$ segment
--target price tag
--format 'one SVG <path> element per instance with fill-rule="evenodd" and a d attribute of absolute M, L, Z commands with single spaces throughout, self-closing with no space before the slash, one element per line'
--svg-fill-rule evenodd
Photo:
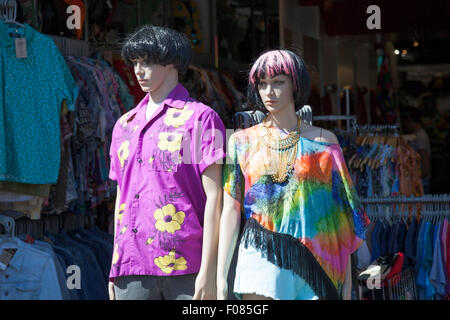
<path fill-rule="evenodd" d="M 26 38 L 16 38 L 15 40 L 16 58 L 27 58 L 27 51 Z"/>
<path fill-rule="evenodd" d="M 1 256 L 0 254 L 0 268 L 1 270 L 5 270 L 9 264 L 9 263 L 14 256 L 17 250 L 18 249 L 5 249 L 2 252 Z"/>

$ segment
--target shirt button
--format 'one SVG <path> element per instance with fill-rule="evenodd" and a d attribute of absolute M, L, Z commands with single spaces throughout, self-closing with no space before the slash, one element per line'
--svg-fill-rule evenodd
<path fill-rule="evenodd" d="M 5 278 L 8 279 L 9 277 L 8 273 L 7 275 L 6 273 Z"/>
<path fill-rule="evenodd" d="M 139 158 L 138 160 L 137 160 L 140 165 L 143 161 L 143 160 Z"/>
<path fill-rule="evenodd" d="M 9 296 L 7 295 L 9 294 L 7 290 L 5 293 L 5 296 Z"/>
<path fill-rule="evenodd" d="M 140 195 L 139 197 L 139 194 L 136 194 L 135 197 L 137 199 L 139 199 Z"/>
<path fill-rule="evenodd" d="M 134 229 L 131 230 L 136 234 L 138 231 L 136 228 Z"/>

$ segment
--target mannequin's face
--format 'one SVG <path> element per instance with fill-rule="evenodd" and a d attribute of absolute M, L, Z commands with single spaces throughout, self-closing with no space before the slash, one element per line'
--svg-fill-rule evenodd
<path fill-rule="evenodd" d="M 170 71 L 175 67 L 172 65 L 163 66 L 159 64 L 147 64 L 146 59 L 142 58 L 132 60 L 134 67 L 134 71 L 141 87 L 144 92 L 149 92 L 151 93 L 157 91 L 165 81 Z"/>
<path fill-rule="evenodd" d="M 258 91 L 266 109 L 272 114 L 278 113 L 282 110 L 294 104 L 293 97 L 293 88 L 292 81 L 287 75 L 280 74 L 271 78 L 266 76 L 267 77 L 259 79 L 258 87 Z"/>

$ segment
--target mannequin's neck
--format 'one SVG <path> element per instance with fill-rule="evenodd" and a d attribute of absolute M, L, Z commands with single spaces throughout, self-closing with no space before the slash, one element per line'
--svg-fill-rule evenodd
<path fill-rule="evenodd" d="M 151 104 L 159 104 L 163 102 L 171 92 L 178 84 L 179 82 L 178 78 L 178 74 L 176 70 L 173 71 L 175 72 L 170 72 L 167 76 L 166 78 L 160 86 L 149 94 L 149 99 L 148 103 Z"/>
<path fill-rule="evenodd" d="M 295 108 L 292 106 L 293 107 L 288 107 L 278 112 L 274 113 L 269 113 L 268 117 L 267 122 L 270 126 L 273 126 L 278 128 L 287 133 L 288 132 L 295 130 L 297 127 L 297 116 L 295 112 Z"/>

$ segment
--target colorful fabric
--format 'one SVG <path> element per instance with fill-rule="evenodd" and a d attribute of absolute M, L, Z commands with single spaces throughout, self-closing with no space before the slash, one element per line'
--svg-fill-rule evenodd
<path fill-rule="evenodd" d="M 120 207 L 116 227 L 113 260 L 109 278 L 132 275 L 154 275 L 163 276 L 191 274 L 199 271 L 201 260 L 203 221 L 206 198 L 202 183 L 201 176 L 208 166 L 225 157 L 224 145 L 225 127 L 216 112 L 207 106 L 190 98 L 187 90 L 180 83 L 160 105 L 147 122 L 146 117 L 146 109 L 149 97 L 148 95 L 132 110 L 121 117 L 114 127 L 110 152 L 111 164 L 109 178 L 118 182 Z"/>
<path fill-rule="evenodd" d="M 79 90 L 63 57 L 55 44 L 53 39 L 32 29 L 29 25 L 25 24 L 25 29 L 17 26 L 11 27 L 0 20 L 0 76 L 2 80 L 0 88 L 0 100 L 2 104 L 0 110 L 0 181 L 5 181 L 34 184 L 55 184 L 58 178 L 61 156 L 60 131 L 60 122 L 61 108 L 65 99 L 69 111 L 73 111 Z M 12 30 L 17 30 L 18 35 L 26 40 L 27 58 L 16 58 L 15 38 L 10 36 Z"/>
<path fill-rule="evenodd" d="M 282 184 L 273 183 L 271 177 L 267 173 L 268 162 L 265 158 L 265 149 L 257 149 L 257 142 L 262 133 L 262 123 L 235 133 L 229 139 L 228 152 L 229 158 L 223 170 L 223 186 L 225 191 L 240 202 L 247 221 L 240 244 L 254 246 L 265 252 L 266 258 L 284 268 L 293 270 L 302 276 L 320 298 L 341 295 L 342 288 L 349 257 L 365 240 L 365 230 L 369 221 L 361 205 L 345 163 L 340 145 L 314 141 L 301 137 L 292 175 L 289 180 Z M 330 292 L 330 279 L 336 292 Z M 264 233 L 259 230 L 258 225 L 263 227 Z"/>

